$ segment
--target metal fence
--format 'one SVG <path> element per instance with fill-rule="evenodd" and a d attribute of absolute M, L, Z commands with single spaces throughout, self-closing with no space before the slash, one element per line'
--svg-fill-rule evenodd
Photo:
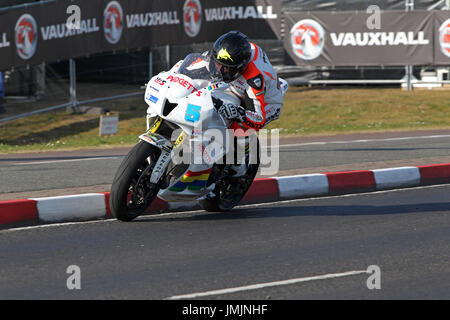
<path fill-rule="evenodd" d="M 83 112 L 104 102 L 143 95 L 145 85 L 152 76 L 170 68 L 174 64 L 192 52 L 203 52 L 211 48 L 212 42 L 179 46 L 165 46 L 152 48 L 151 51 L 143 50 L 125 51 L 94 55 L 87 57 L 67 60 L 49 64 L 43 64 L 28 68 L 15 68 L 4 73 L 6 97 L 4 104 L 6 112 L 0 115 L 0 123 L 39 113 L 66 108 L 70 112 Z M 267 49 L 269 57 L 273 63 L 280 66 L 284 60 L 284 55 L 281 42 L 277 40 L 259 40 L 258 43 Z M 142 108 L 146 107 L 142 99 Z"/>

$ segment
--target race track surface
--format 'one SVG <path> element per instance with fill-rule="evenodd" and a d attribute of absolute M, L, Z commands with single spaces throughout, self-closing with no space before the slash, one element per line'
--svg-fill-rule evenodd
<path fill-rule="evenodd" d="M 297 200 L 239 207 L 228 213 L 185 212 L 143 217 L 131 223 L 125 223 L 114 220 L 30 227 L 0 231 L 0 299 L 153 299 L 182 298 L 190 294 L 203 294 L 200 299 L 450 299 L 450 184 L 354 195 Z M 81 269 L 80 290 L 67 289 L 67 267 L 75 265 Z M 364 273 L 368 266 L 379 266 L 382 288 L 369 290 L 366 283 L 371 274 Z M 288 279 L 306 280 L 291 284 L 275 284 Z M 209 291 L 229 289 L 228 293 L 216 294 Z M 327 278 L 322 276 L 343 274 L 339 277 Z M 248 290 L 248 285 L 258 285 L 256 289 Z"/>

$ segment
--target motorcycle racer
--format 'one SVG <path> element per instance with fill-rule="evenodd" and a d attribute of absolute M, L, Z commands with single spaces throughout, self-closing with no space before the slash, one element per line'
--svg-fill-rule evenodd
<path fill-rule="evenodd" d="M 217 74 L 219 79 L 228 84 L 229 91 L 240 100 L 240 104 L 225 103 L 215 100 L 218 113 L 228 122 L 228 127 L 234 130 L 235 143 L 241 146 L 237 148 L 248 150 L 248 139 L 235 139 L 239 136 L 247 136 L 253 132 L 258 131 L 271 122 L 279 118 L 283 104 L 283 97 L 288 88 L 287 82 L 279 77 L 270 62 L 264 50 L 255 44 L 250 42 L 245 34 L 238 31 L 230 31 L 217 39 L 210 50 L 202 54 L 200 58 L 192 63 L 192 72 L 191 77 L 195 79 L 195 73 L 204 68 L 208 69 L 212 74 Z M 232 167 L 236 177 L 240 176 L 246 171 L 245 161 L 241 160 L 240 164 L 235 163 Z M 181 59 L 169 72 L 177 72 L 183 62 Z"/>
<path fill-rule="evenodd" d="M 219 73 L 221 80 L 228 84 L 232 93 L 240 99 L 241 105 L 223 104 L 218 111 L 223 117 L 231 122 L 230 128 L 247 130 L 251 129 L 258 131 L 272 121 L 279 118 L 283 104 L 283 97 L 288 88 L 288 84 L 285 80 L 278 77 L 265 52 L 254 43 L 250 43 L 246 35 L 238 31 L 230 31 L 217 39 L 210 51 L 202 54 L 209 55 L 210 64 L 214 62 L 214 66 L 203 65 L 203 67 L 211 69 Z M 183 62 L 183 59 L 173 66 L 170 72 L 176 72 Z"/>
<path fill-rule="evenodd" d="M 250 43 L 246 35 L 238 31 L 230 31 L 217 39 L 210 52 L 211 57 L 214 61 L 216 69 L 221 73 L 224 82 L 229 83 L 232 92 L 239 97 L 242 103 L 240 106 L 229 104 L 220 107 L 219 112 L 224 118 L 234 121 L 231 128 L 236 129 L 240 128 L 245 130 L 252 129 L 258 131 L 272 121 L 279 118 L 283 104 L 283 90 L 281 86 L 287 87 L 287 82 L 278 77 L 265 52 L 260 47 L 253 43 Z"/>

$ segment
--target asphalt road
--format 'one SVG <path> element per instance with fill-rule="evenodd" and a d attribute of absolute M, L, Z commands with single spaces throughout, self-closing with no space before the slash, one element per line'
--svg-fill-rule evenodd
<path fill-rule="evenodd" d="M 142 217 L 130 224 L 113 220 L 32 227 L 0 231 L 0 299 L 151 299 L 182 298 L 189 294 L 207 294 L 198 299 L 427 299 L 450 299 L 450 184 L 354 195 L 287 201 L 270 204 L 243 206 L 225 214 L 208 213 L 201 211 Z M 66 272 L 71 264 L 80 267 L 80 289 L 68 290 L 66 281 L 73 275 Z M 369 290 L 366 284 L 371 274 L 365 272 L 369 266 L 379 266 L 381 288 Z M 211 290 L 229 289 L 228 293 L 210 293 Z M 290 279 L 298 280 L 291 283 L 278 282 Z M 258 285 L 250 291 L 248 285 Z"/>
<path fill-rule="evenodd" d="M 369 134 L 342 136 L 288 139 L 282 140 L 278 157 L 266 157 L 271 162 L 262 166 L 266 168 L 272 165 L 279 168 L 279 173 L 270 173 L 270 176 L 287 174 L 312 173 L 331 171 L 365 169 L 374 169 L 407 165 L 450 162 L 450 131 L 404 133 Z M 62 152 L 0 155 L 0 194 L 56 189 L 71 188 L 111 184 L 116 170 L 129 148 L 93 150 Z M 27 197 L 27 193 L 22 196 Z"/>

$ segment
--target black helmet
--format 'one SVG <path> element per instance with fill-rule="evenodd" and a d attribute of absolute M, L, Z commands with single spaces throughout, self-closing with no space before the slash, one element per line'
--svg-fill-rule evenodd
<path fill-rule="evenodd" d="M 212 48 L 211 55 L 214 61 L 223 66 L 227 67 L 225 71 L 222 67 L 220 71 L 225 82 L 229 82 L 234 80 L 238 77 L 240 72 L 246 67 L 250 60 L 252 52 L 250 43 L 246 35 L 238 31 L 230 31 L 217 39 Z"/>

